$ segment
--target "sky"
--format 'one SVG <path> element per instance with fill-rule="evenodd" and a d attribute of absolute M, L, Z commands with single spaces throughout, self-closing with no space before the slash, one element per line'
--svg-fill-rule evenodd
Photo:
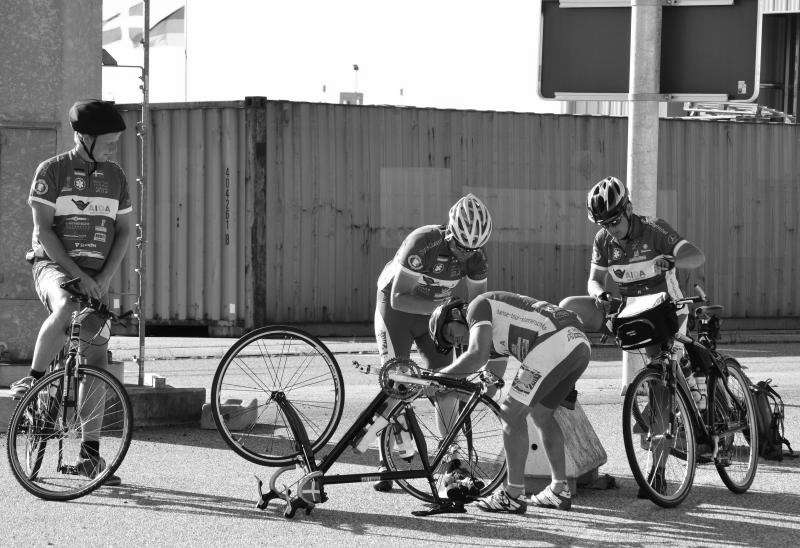
<path fill-rule="evenodd" d="M 442 108 L 532 112 L 561 112 L 561 103 L 537 98 L 540 0 L 338 0 L 151 0 L 151 26 L 176 8 L 186 3 L 186 45 L 159 45 L 150 48 L 150 101 L 157 102 L 241 100 L 246 96 L 265 96 L 269 99 L 338 103 L 340 91 L 357 91 L 364 94 L 364 104 L 386 104 Z M 103 96 L 121 103 L 141 101 L 137 69 L 103 68 Z M 118 42 L 105 48 L 122 64 L 142 64 L 142 49 Z M 104 20 L 136 2 L 132 0 L 103 0 Z M 129 24 L 142 20 L 129 17 Z"/>

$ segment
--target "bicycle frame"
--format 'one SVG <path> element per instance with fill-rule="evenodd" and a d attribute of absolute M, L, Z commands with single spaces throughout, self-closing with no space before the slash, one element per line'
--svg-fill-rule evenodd
<path fill-rule="evenodd" d="M 416 479 L 427 478 L 434 499 L 438 505 L 443 503 L 436 489 L 433 473 L 445 457 L 448 447 L 454 440 L 458 432 L 480 400 L 483 386 L 462 380 L 436 377 L 435 382 L 446 388 L 463 390 L 472 393 L 445 437 L 433 461 L 429 463 L 426 443 L 410 401 L 397 400 L 383 391 L 377 394 L 330 452 L 317 465 L 306 430 L 298 414 L 282 393 L 273 394 L 274 399 L 286 418 L 300 452 L 298 460 L 309 470 L 303 480 L 315 480 L 320 482 L 311 490 L 313 496 L 311 501 L 301 495 L 307 491 L 300 489 L 300 497 L 286 501 L 291 505 L 291 510 L 287 512 L 287 517 L 292 517 L 297 508 L 306 508 L 308 513 L 316 502 L 326 502 L 327 496 L 324 492 L 324 485 L 365 482 L 377 480 Z M 406 420 L 422 462 L 422 469 L 351 474 L 324 475 L 346 449 L 355 441 L 383 405 L 396 401 L 403 406 Z M 282 496 L 274 490 L 274 478 L 284 471 L 294 467 L 290 466 L 278 470 L 271 481 L 271 492 L 265 495 L 261 492 L 259 479 L 259 493 L 261 500 L 257 506 L 263 509 L 272 498 Z"/>

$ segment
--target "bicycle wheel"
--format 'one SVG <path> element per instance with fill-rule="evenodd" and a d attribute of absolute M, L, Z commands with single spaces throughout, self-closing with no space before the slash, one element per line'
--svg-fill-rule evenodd
<path fill-rule="evenodd" d="M 749 389 L 749 384 L 742 374 L 739 363 L 731 357 L 725 360 L 729 374 L 727 382 L 728 391 L 721 379 L 716 384 L 714 398 L 714 430 L 721 433 L 715 466 L 724 484 L 733 492 L 739 494 L 746 492 L 754 480 L 758 463 L 758 437 L 746 435 L 750 432 L 758 432 L 753 397 Z"/>
<path fill-rule="evenodd" d="M 448 448 L 445 456 L 434 471 L 434 477 L 440 497 L 446 497 L 443 484 L 443 477 L 449 463 L 456 458 L 461 461 L 461 467 L 469 471 L 472 477 L 483 483 L 479 496 L 486 496 L 500 485 L 506 474 L 506 460 L 503 442 L 503 429 L 499 405 L 484 394 L 459 430 L 458 434 Z M 389 414 L 389 426 L 383 430 L 380 441 L 387 468 L 391 471 L 418 470 L 423 468 L 419 453 L 403 458 L 395 446 L 395 429 L 401 427 L 397 420 L 403 413 L 407 405 L 411 406 L 419 423 L 426 444 L 429 463 L 433 462 L 445 436 L 457 419 L 459 410 L 472 394 L 468 392 L 452 391 L 444 394 L 460 404 L 452 405 L 449 412 L 438 413 L 431 400 L 422 397 L 408 404 L 400 402 Z M 417 498 L 427 502 L 434 502 L 429 482 L 424 477 L 419 479 L 395 480 L 402 489 Z M 437 415 L 441 415 L 442 429 L 438 422 Z"/>
<path fill-rule="evenodd" d="M 121 383 L 107 371 L 81 365 L 77 380 L 72 379 L 70 390 L 66 395 L 67 405 L 63 406 L 64 386 L 64 371 L 56 371 L 43 377 L 24 395 L 10 418 L 8 429 L 7 455 L 13 475 L 24 488 L 36 496 L 46 500 L 66 501 L 81 497 L 98 488 L 120 466 L 129 447 L 132 433 L 132 409 L 127 393 Z M 99 441 L 99 453 L 90 455 L 81 452 L 83 439 Z"/>
<path fill-rule="evenodd" d="M 696 448 L 695 435 L 689 412 L 690 407 L 684 394 L 678 389 L 672 398 L 659 372 L 645 369 L 636 376 L 626 391 L 623 407 L 623 439 L 630 468 L 638 484 L 653 502 L 663 507 L 675 507 L 684 500 L 691 489 L 696 466 Z"/>
<path fill-rule="evenodd" d="M 344 385 L 340 369 L 334 357 L 321 341 L 299 329 L 285 326 L 268 326 L 253 331 L 240 338 L 223 357 L 214 376 L 211 393 L 212 414 L 217 428 L 227 445 L 244 458 L 257 464 L 268 466 L 284 466 L 292 463 L 299 453 L 294 436 L 283 413 L 275 400 L 276 395 L 283 394 L 301 419 L 315 453 L 324 446 L 334 433 L 342 414 L 344 402 Z"/>

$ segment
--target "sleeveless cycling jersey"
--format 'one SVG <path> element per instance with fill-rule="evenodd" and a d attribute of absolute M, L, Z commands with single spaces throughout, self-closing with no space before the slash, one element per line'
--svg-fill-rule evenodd
<path fill-rule="evenodd" d="M 89 164 L 83 160 L 72 150 L 47 160 L 38 166 L 30 190 L 28 203 L 37 202 L 54 208 L 53 230 L 60 240 L 66 251 L 79 267 L 99 271 L 103 266 L 115 239 L 115 222 L 117 215 L 129 214 L 132 209 L 125 176 L 121 168 L 114 162 L 100 162 L 90 175 Z M 28 259 L 48 259 L 44 248 L 34 235 L 32 239 L 32 250 L 28 252 Z"/>
<path fill-rule="evenodd" d="M 555 333 L 567 327 L 577 327 L 575 337 L 585 338 L 580 320 L 576 314 L 545 301 L 541 301 L 534 298 L 504 291 L 491 291 L 476 297 L 469 305 L 466 317 L 469 328 L 487 324 L 492 326 L 492 358 L 512 355 L 522 363 L 528 353 Z"/>
<path fill-rule="evenodd" d="M 410 275 L 416 280 L 417 284 L 414 290 L 415 295 L 434 301 L 442 301 L 449 298 L 457 284 L 465 277 L 475 281 L 487 279 L 487 258 L 482 248 L 469 257 L 465 263 L 456 258 L 450 250 L 448 242 L 444 238 L 446 229 L 445 225 L 426 225 L 415 230 L 404 240 L 392 261 L 386 264 L 378 280 L 377 287 L 388 297 L 394 279 L 401 271 Z"/>
<path fill-rule="evenodd" d="M 597 232 L 593 246 L 592 264 L 599 270 L 609 272 L 612 278 L 617 284 L 623 297 L 637 296 L 666 291 L 674 298 L 683 298 L 676 276 L 674 268 L 666 272 L 657 271 L 653 262 L 659 255 L 675 255 L 680 247 L 687 242 L 667 223 L 663 220 L 632 214 L 630 220 L 629 237 L 622 243 L 616 241 L 609 233 L 602 229 Z"/>

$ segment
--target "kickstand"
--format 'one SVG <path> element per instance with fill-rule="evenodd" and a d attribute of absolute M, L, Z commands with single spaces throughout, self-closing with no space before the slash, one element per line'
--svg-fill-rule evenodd
<path fill-rule="evenodd" d="M 447 513 L 466 513 L 465 507 L 463 502 L 444 501 L 440 504 L 434 504 L 429 509 L 412 511 L 412 515 L 419 517 L 423 517 Z"/>

